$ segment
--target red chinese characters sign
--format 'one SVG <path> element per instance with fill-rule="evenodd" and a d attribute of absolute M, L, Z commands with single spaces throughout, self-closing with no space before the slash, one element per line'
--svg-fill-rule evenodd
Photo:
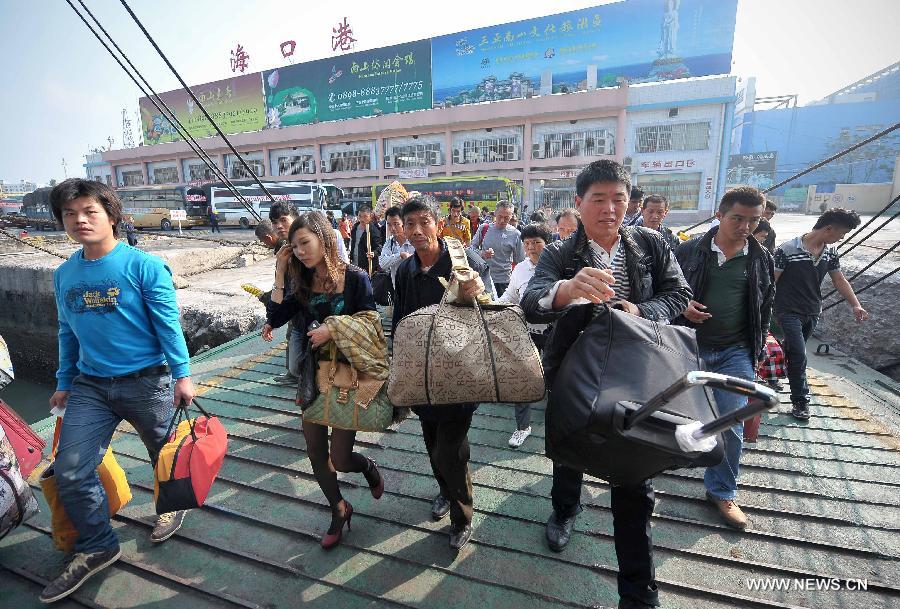
<path fill-rule="evenodd" d="M 343 22 L 339 22 L 337 26 L 332 29 L 332 47 L 333 51 L 337 51 L 339 49 L 345 52 L 351 50 L 356 40 L 353 36 L 353 32 L 346 17 L 344 17 Z"/>
<path fill-rule="evenodd" d="M 669 159 L 665 160 L 643 161 L 640 164 L 640 170 L 643 172 L 668 171 L 675 171 L 695 168 L 697 164 L 694 159 Z"/>

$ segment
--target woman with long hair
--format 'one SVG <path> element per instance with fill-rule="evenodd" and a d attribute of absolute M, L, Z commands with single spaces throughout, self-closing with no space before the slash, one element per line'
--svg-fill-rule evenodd
<path fill-rule="evenodd" d="M 311 328 L 306 335 L 312 347 L 323 353 L 326 347 L 337 349 L 331 329 L 339 325 L 326 323 L 337 316 L 351 316 L 363 311 L 376 311 L 369 277 L 365 271 L 342 261 L 338 254 L 337 237 L 325 215 L 317 211 L 303 213 L 291 226 L 288 234 L 290 248 L 282 248 L 277 257 L 276 278 L 268 313 L 268 319 L 262 333 L 264 340 L 272 341 L 272 329 L 292 319 L 296 328 Z M 380 498 L 384 490 L 384 481 L 375 462 L 353 451 L 356 431 L 334 428 L 331 433 L 330 452 L 327 426 L 304 421 L 303 432 L 314 475 L 332 510 L 331 524 L 321 543 L 327 549 L 339 544 L 345 522 L 349 530 L 354 507 L 341 496 L 336 472 L 355 472 L 364 474 L 374 498 Z"/>

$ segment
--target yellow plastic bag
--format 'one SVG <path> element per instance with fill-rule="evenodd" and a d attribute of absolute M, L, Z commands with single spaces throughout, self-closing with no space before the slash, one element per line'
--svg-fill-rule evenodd
<path fill-rule="evenodd" d="M 60 498 L 54 472 L 54 465 L 52 462 L 40 476 L 40 483 L 46 500 L 51 511 L 51 520 L 52 538 L 55 546 L 65 552 L 71 552 L 74 548 L 78 533 L 65 511 L 64 507 Z M 130 488 L 124 471 L 117 462 L 109 446 L 97 471 L 102 485 L 107 495 L 110 516 L 114 515 L 132 499 Z M 62 418 L 58 418 L 53 440 L 52 457 L 55 457 L 61 428 Z"/>

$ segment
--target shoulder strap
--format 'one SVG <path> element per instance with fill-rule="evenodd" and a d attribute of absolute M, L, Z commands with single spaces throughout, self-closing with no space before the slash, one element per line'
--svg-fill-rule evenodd
<path fill-rule="evenodd" d="M 486 221 L 482 226 L 480 230 L 480 238 L 478 247 L 480 248 L 483 246 L 483 242 L 486 236 L 486 233 L 489 227 L 489 225 Z"/>
<path fill-rule="evenodd" d="M 463 244 L 458 239 L 450 237 L 446 237 L 444 238 L 451 260 L 452 271 L 461 270 L 471 270 Z"/>

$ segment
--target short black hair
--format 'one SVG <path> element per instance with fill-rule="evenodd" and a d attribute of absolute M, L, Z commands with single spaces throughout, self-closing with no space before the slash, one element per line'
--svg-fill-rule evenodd
<path fill-rule="evenodd" d="M 276 201 L 271 206 L 269 210 L 269 219 L 273 221 L 285 217 L 299 217 L 299 213 L 295 204 L 289 201 Z"/>
<path fill-rule="evenodd" d="M 771 226 L 767 220 L 761 219 L 754 230 L 753 228 L 752 234 L 755 234 L 763 232 L 769 233 L 771 230 Z"/>
<path fill-rule="evenodd" d="M 525 239 L 534 238 L 541 238 L 545 243 L 550 243 L 552 240 L 552 235 L 547 225 L 543 223 L 533 222 L 521 229 L 520 236 L 523 243 Z"/>
<path fill-rule="evenodd" d="M 460 208 L 464 208 L 464 202 L 459 196 L 455 196 L 451 198 L 449 204 L 449 208 L 453 208 L 456 207 Z"/>
<path fill-rule="evenodd" d="M 637 186 L 633 186 L 630 191 L 630 195 L 629 200 L 639 199 L 644 199 L 644 190 Z"/>
<path fill-rule="evenodd" d="M 667 210 L 669 207 L 669 203 L 666 197 L 661 195 L 651 194 L 644 199 L 641 205 L 642 209 L 646 209 L 646 205 L 653 203 L 662 203 Z"/>
<path fill-rule="evenodd" d="M 56 185 L 50 192 L 50 201 L 53 214 L 59 224 L 63 224 L 62 215 L 64 205 L 78 198 L 89 197 L 98 201 L 104 209 L 112 224 L 114 237 L 119 238 L 119 225 L 123 219 L 123 206 L 121 201 L 114 189 L 104 183 L 80 178 L 70 178 Z"/>
<path fill-rule="evenodd" d="M 723 195 L 718 208 L 719 213 L 725 214 L 737 204 L 747 207 L 755 207 L 760 206 L 765 207 L 765 197 L 758 189 L 748 186 L 741 186 L 728 191 Z"/>
<path fill-rule="evenodd" d="M 556 223 L 558 224 L 560 220 L 565 217 L 573 217 L 576 221 L 580 220 L 580 213 L 577 209 L 573 208 L 565 208 L 558 213 L 555 218 Z"/>
<path fill-rule="evenodd" d="M 439 222 L 439 208 L 432 200 L 421 196 L 414 196 L 407 200 L 401 208 L 401 218 L 405 220 L 406 216 L 412 213 L 426 211 L 431 215 L 435 222 Z"/>
<path fill-rule="evenodd" d="M 531 223 L 546 223 L 547 219 L 542 211 L 538 210 L 531 214 L 529 219 Z"/>
<path fill-rule="evenodd" d="M 771 200 L 767 199 L 766 198 L 766 202 L 765 206 L 766 210 L 771 210 L 769 211 L 775 212 L 779 209 L 776 203 Z"/>
<path fill-rule="evenodd" d="M 621 183 L 625 185 L 627 191 L 631 191 L 631 182 L 629 174 L 625 167 L 619 163 L 608 159 L 603 159 L 591 163 L 581 170 L 576 179 L 576 194 L 580 197 L 584 197 L 590 187 L 594 184 L 600 182 L 612 182 Z"/>
<path fill-rule="evenodd" d="M 270 236 L 277 237 L 277 234 L 271 221 L 272 220 L 262 219 L 257 225 L 255 229 L 255 235 L 259 240 L 266 236 Z"/>
<path fill-rule="evenodd" d="M 402 218 L 401 208 L 397 206 L 391 206 L 386 209 L 385 216 L 386 218 L 389 217 L 397 216 Z"/>
<path fill-rule="evenodd" d="M 359 214 L 366 213 L 372 213 L 373 211 L 371 205 L 365 204 L 359 207 L 357 213 L 357 217 Z"/>
<path fill-rule="evenodd" d="M 835 225 L 845 227 L 851 229 L 855 229 L 861 224 L 861 220 L 856 211 L 839 208 L 831 208 L 824 212 L 817 220 L 813 228 L 814 229 L 824 228 L 830 225 Z"/>

